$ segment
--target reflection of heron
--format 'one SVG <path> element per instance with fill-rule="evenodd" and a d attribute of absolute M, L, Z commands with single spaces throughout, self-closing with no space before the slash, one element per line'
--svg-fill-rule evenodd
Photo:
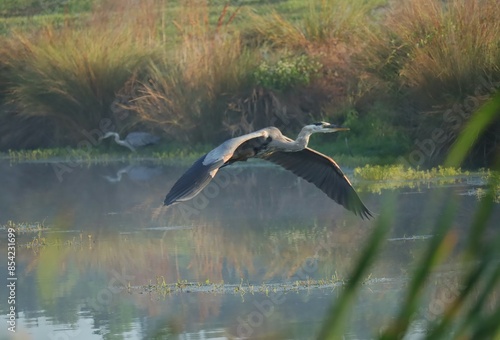
<path fill-rule="evenodd" d="M 154 167 L 150 167 L 130 164 L 125 167 L 118 170 L 115 176 L 103 176 L 108 182 L 115 183 L 121 181 L 122 175 L 126 174 L 131 180 L 139 182 L 140 181 L 148 181 L 154 177 L 159 176 L 162 172 L 162 167 L 158 166 Z"/>
<path fill-rule="evenodd" d="M 269 127 L 238 137 L 230 139 L 197 160 L 181 177 L 174 185 L 166 197 L 164 202 L 167 206 L 177 202 L 186 201 L 196 196 L 214 177 L 220 168 L 238 161 L 245 161 L 250 158 L 256 157 L 273 162 L 314 184 L 336 202 L 363 218 L 370 218 L 372 214 L 361 201 L 351 184 L 340 168 L 333 159 L 307 147 L 310 135 L 319 132 L 326 133 L 349 130 L 329 123 L 321 122 L 303 127 L 295 141 L 283 135 L 280 130 L 274 127 Z"/>
<path fill-rule="evenodd" d="M 104 136 L 99 139 L 101 140 L 113 136 L 116 143 L 120 145 L 124 146 L 128 148 L 134 152 L 136 148 L 154 144 L 156 144 L 160 141 L 160 137 L 156 136 L 146 132 L 132 132 L 127 135 L 124 140 L 120 140 L 118 133 L 114 132 L 107 132 Z"/>

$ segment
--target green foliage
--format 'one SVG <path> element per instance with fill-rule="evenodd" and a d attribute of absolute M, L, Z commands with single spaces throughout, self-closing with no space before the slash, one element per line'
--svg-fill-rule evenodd
<path fill-rule="evenodd" d="M 260 85 L 268 89 L 282 91 L 299 86 L 308 85 L 313 77 L 316 77 L 322 66 L 319 62 L 305 55 L 301 55 L 299 56 L 293 56 L 280 59 L 275 63 L 271 64 L 266 61 L 261 62 L 254 73 L 255 81 Z"/>
<path fill-rule="evenodd" d="M 335 152 L 354 155 L 362 154 L 369 157 L 390 158 L 395 155 L 401 155 L 407 152 L 411 146 L 409 136 L 405 132 L 404 127 L 395 109 L 391 106 L 377 100 L 370 108 L 370 111 L 362 115 L 354 108 L 346 109 L 335 115 L 332 121 L 343 121 L 342 126 L 350 128 L 350 131 L 342 134 L 343 138 L 339 138 L 335 145 Z"/>

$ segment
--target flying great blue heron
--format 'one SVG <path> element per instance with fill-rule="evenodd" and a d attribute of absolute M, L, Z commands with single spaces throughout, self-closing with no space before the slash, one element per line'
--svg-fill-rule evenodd
<path fill-rule="evenodd" d="M 146 132 L 132 132 L 127 135 L 124 140 L 120 140 L 118 133 L 114 132 L 107 132 L 104 136 L 99 139 L 101 140 L 113 136 L 116 143 L 120 145 L 124 146 L 128 148 L 134 153 L 136 148 L 154 144 L 156 144 L 160 141 L 160 137 L 151 134 Z"/>
<path fill-rule="evenodd" d="M 348 179 L 333 159 L 307 147 L 310 135 L 314 133 L 328 133 L 349 130 L 329 123 L 321 122 L 304 126 L 295 141 L 283 135 L 277 127 L 268 127 L 242 136 L 229 139 L 196 161 L 177 181 L 166 196 L 164 202 L 166 206 L 179 202 L 190 200 L 194 197 L 213 179 L 220 168 L 238 161 L 245 161 L 250 158 L 256 157 L 275 163 L 290 171 L 296 175 L 314 184 L 336 202 L 363 218 L 369 219 L 373 215 L 362 202 Z"/>

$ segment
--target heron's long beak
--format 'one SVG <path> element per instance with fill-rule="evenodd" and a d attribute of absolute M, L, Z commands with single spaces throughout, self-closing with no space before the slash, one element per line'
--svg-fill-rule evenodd
<path fill-rule="evenodd" d="M 351 130 L 349 128 L 343 127 L 338 126 L 334 124 L 330 124 L 329 126 L 326 126 L 326 128 L 331 129 L 332 132 L 345 131 Z"/>

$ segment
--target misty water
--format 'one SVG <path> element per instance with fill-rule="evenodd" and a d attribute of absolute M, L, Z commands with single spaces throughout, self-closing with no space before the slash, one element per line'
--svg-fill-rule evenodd
<path fill-rule="evenodd" d="M 15 164 L 0 161 L 0 224 L 7 225 L 9 221 L 27 226 L 25 231 L 16 234 L 15 277 L 16 334 L 7 331 L 10 293 L 5 287 L 8 270 L 6 257 L 2 255 L 0 265 L 3 287 L 0 292 L 0 338 L 25 339 L 140 339 L 144 338 L 211 339 L 242 338 L 313 339 L 329 309 L 342 290 L 342 281 L 347 279 L 375 224 L 374 220 L 364 221 L 336 204 L 314 186 L 277 167 L 254 162 L 221 170 L 218 181 L 212 184 L 195 200 L 167 208 L 162 207 L 163 197 L 188 165 L 168 166 L 151 163 L 112 163 L 107 165 Z M 380 254 L 355 301 L 344 337 L 350 339 L 365 339 L 377 334 L 396 313 L 410 274 L 432 237 L 436 219 L 445 201 L 456 197 L 459 207 L 452 230 L 457 249 L 435 272 L 410 331 L 417 338 L 458 291 L 460 274 L 467 265 L 460 252 L 478 201 L 476 192 L 484 183 L 480 177 L 469 176 L 428 183 L 391 183 L 353 182 L 364 202 L 373 212 L 380 212 L 385 204 L 391 204 L 394 215 L 390 233 Z M 0 231 L 1 253 L 7 255 L 7 230 Z M 500 210 L 497 204 L 492 221 L 499 220 Z M 44 230 L 31 230 L 42 222 Z"/>

